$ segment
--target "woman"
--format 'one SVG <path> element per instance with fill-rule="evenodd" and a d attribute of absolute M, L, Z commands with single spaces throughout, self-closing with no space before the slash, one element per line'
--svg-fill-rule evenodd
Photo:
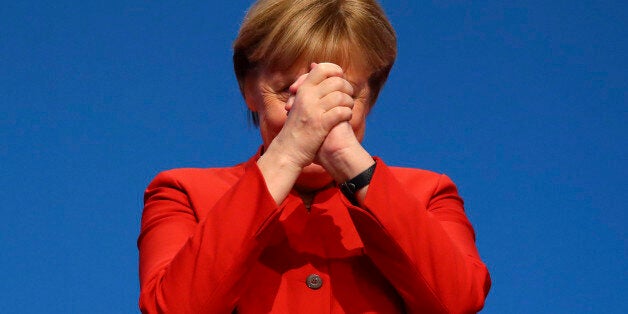
<path fill-rule="evenodd" d="M 249 161 L 229 168 L 199 169 L 177 169 L 160 173 L 147 188 L 141 231 L 138 241 L 140 253 L 140 308 L 146 313 L 459 313 L 478 312 L 482 307 L 491 282 L 476 249 L 473 230 L 464 213 L 461 200 L 453 183 L 445 176 L 422 170 L 391 167 L 365 150 L 360 143 L 365 131 L 365 119 L 387 77 L 396 55 L 396 41 L 393 29 L 378 4 L 371 0 L 259 0 L 252 6 L 246 16 L 234 45 L 234 68 L 246 103 L 261 134 L 263 146 Z"/>

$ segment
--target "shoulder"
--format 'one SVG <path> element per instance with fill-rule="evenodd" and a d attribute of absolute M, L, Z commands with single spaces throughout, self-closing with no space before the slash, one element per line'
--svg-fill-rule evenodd
<path fill-rule="evenodd" d="M 159 197 L 164 194 L 176 194 L 186 199 L 190 204 L 204 204 L 215 201 L 234 185 L 235 185 L 245 172 L 245 162 L 232 167 L 212 168 L 179 168 L 163 171 L 157 174 L 148 186 L 145 192 L 145 200 L 153 196 Z"/>
<path fill-rule="evenodd" d="M 388 166 L 390 175 L 397 181 L 404 190 L 424 200 L 428 203 L 434 201 L 435 199 L 446 195 L 453 198 L 459 199 L 458 191 L 456 186 L 452 180 L 447 175 L 433 171 L 415 168 Z"/>
<path fill-rule="evenodd" d="M 416 168 L 401 167 L 393 166 L 389 166 L 390 172 L 395 178 L 401 182 L 422 182 L 426 183 L 437 182 L 442 175 L 443 174 L 432 171 Z"/>
<path fill-rule="evenodd" d="M 239 164 L 232 167 L 208 168 L 177 168 L 163 171 L 157 174 L 157 175 L 150 185 L 166 182 L 182 187 L 186 187 L 200 185 L 204 186 L 211 185 L 211 186 L 230 185 L 234 184 L 244 173 L 244 164 Z"/>
<path fill-rule="evenodd" d="M 145 190 L 144 197 L 144 213 L 150 208 L 157 208 L 155 204 L 160 204 L 159 207 L 167 211 L 171 211 L 181 205 L 185 208 L 191 210 L 198 219 L 206 215 L 207 211 L 245 175 L 247 162 L 232 167 L 216 168 L 179 168 L 163 171 L 156 175 Z"/>
<path fill-rule="evenodd" d="M 426 188 L 431 187 L 436 188 L 443 185 L 450 185 L 455 186 L 451 179 L 445 174 L 423 169 L 405 167 L 387 166 L 391 174 L 396 180 L 405 185 L 412 186 L 420 186 Z"/>

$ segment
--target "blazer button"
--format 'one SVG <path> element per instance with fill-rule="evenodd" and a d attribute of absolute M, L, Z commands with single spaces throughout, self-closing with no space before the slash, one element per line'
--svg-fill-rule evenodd
<path fill-rule="evenodd" d="M 313 290 L 315 290 L 319 289 L 322 285 L 322 279 L 319 275 L 315 274 L 310 274 L 306 279 L 306 283 L 307 287 Z"/>

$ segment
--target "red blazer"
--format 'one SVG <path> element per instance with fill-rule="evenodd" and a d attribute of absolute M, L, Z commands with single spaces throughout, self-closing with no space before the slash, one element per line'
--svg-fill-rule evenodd
<path fill-rule="evenodd" d="M 255 156 L 247 162 L 230 168 L 199 169 L 177 169 L 160 173 L 147 188 L 138 245 L 140 254 L 140 307 L 143 313 L 344 313 L 473 313 L 481 309 L 490 286 L 489 274 L 475 247 L 473 229 L 463 211 L 463 203 L 449 177 L 424 170 L 390 167 L 379 159 L 362 208 L 353 206 L 336 187 L 330 187 L 317 194 L 308 213 L 297 193 L 290 194 L 282 204 L 277 205 L 267 190 L 264 180 L 255 162 L 259 156 Z"/>

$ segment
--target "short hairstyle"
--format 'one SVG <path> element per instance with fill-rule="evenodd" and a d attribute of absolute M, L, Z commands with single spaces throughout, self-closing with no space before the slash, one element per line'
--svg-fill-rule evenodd
<path fill-rule="evenodd" d="M 343 66 L 350 66 L 357 61 L 359 65 L 368 67 L 371 72 L 368 82 L 371 92 L 370 105 L 373 105 L 388 76 L 396 57 L 397 47 L 395 33 L 383 10 L 376 0 L 258 0 L 248 10 L 233 46 L 233 60 L 235 72 L 241 92 L 244 96 L 244 81 L 249 71 L 258 66 L 266 66 L 278 70 L 287 70 L 298 61 L 313 62 L 333 62 Z M 251 112 L 252 120 L 255 125 L 260 125 L 257 113 Z M 350 55 L 356 51 L 360 52 L 360 56 Z"/>

